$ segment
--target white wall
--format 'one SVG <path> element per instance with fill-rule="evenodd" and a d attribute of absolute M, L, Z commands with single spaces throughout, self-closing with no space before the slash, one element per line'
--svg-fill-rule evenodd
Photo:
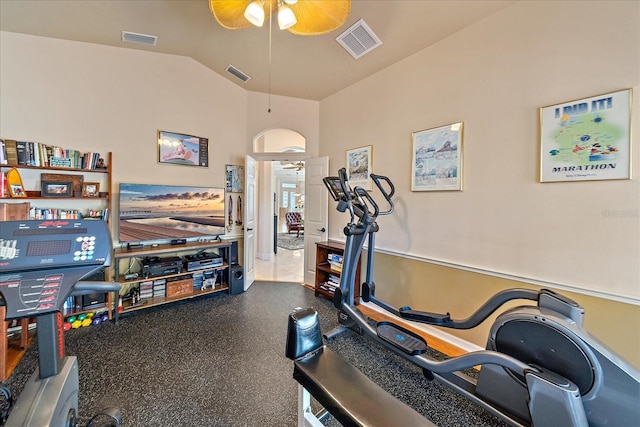
<path fill-rule="evenodd" d="M 397 188 L 396 212 L 380 219 L 376 247 L 398 254 L 494 272 L 640 304 L 640 185 L 637 177 L 631 180 L 542 184 L 538 182 L 538 107 L 628 88 L 635 89 L 633 134 L 637 140 L 640 91 L 640 2 L 588 1 L 522 1 L 322 101 L 321 106 L 321 154 L 330 156 L 332 173 L 345 164 L 345 150 L 373 144 L 373 172 L 390 176 Z M 411 133 L 460 121 L 464 121 L 464 190 L 460 192 L 410 192 Z M 330 218 L 330 238 L 340 238 L 346 217 L 332 210 Z M 640 150 L 633 150 L 632 169 L 640 170 Z"/>

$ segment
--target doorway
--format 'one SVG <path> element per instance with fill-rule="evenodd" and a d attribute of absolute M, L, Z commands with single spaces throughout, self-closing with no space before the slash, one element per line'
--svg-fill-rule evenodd
<path fill-rule="evenodd" d="M 305 137 L 296 132 L 286 129 L 273 129 L 262 133 L 254 139 L 254 156 L 258 162 L 258 214 L 257 246 L 255 264 L 255 276 L 256 280 L 304 283 L 304 226 L 290 227 L 286 221 L 287 214 L 294 214 L 299 216 L 303 225 L 304 221 L 305 195 L 304 190 L 305 186 L 304 163 L 306 144 Z"/>
<path fill-rule="evenodd" d="M 304 219 L 305 196 L 304 191 L 305 182 L 304 173 L 304 161 L 280 161 L 271 161 L 271 179 L 274 197 L 274 210 L 273 221 L 274 229 L 273 256 L 268 259 L 260 259 L 269 257 L 258 257 L 255 262 L 256 280 L 304 283 L 304 226 L 292 226 L 287 223 L 286 217 L 288 213 L 299 214 L 302 220 Z"/>

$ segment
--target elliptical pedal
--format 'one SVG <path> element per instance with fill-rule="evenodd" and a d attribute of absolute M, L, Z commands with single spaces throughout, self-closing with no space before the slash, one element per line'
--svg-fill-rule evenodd
<path fill-rule="evenodd" d="M 400 326 L 386 321 L 376 323 L 376 329 L 378 336 L 382 339 L 398 348 L 407 354 L 412 355 L 417 355 L 426 352 L 428 348 L 426 341 L 418 335 Z"/>

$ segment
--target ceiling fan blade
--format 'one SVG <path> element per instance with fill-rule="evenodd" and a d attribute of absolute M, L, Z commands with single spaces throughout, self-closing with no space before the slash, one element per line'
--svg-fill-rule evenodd
<path fill-rule="evenodd" d="M 288 31 L 294 34 L 301 35 L 318 35 L 330 32 L 342 26 L 346 21 L 350 12 L 351 0 L 334 0 L 330 1 L 322 0 L 299 0 L 298 2 L 290 6 L 297 19 L 297 24 L 289 28 Z"/>
<path fill-rule="evenodd" d="M 297 24 L 287 30 L 292 33 L 299 35 L 320 35 L 337 29 L 345 23 L 350 13 L 351 0 L 299 0 L 298 2 L 289 6 L 297 18 Z M 239 29 L 248 27 L 252 25 L 244 16 L 245 9 L 254 0 L 209 0 L 209 7 L 212 14 L 220 25 L 228 29 Z M 278 0 L 264 0 L 265 22 L 277 11 Z"/>
<path fill-rule="evenodd" d="M 212 14 L 220 25 L 228 29 L 240 29 L 248 27 L 252 25 L 244 16 L 244 13 L 247 7 L 254 0 L 209 0 L 209 7 Z M 265 0 L 265 4 L 271 6 L 265 8 L 265 21 L 269 19 L 272 13 L 277 6 L 277 0 Z"/>

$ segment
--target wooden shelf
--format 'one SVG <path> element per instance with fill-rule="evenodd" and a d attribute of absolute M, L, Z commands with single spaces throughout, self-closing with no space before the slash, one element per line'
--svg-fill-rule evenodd
<path fill-rule="evenodd" d="M 229 265 L 226 263 L 221 264 L 223 265 L 218 266 L 214 266 L 196 270 L 190 271 L 184 271 L 167 275 L 156 276 L 150 277 L 141 277 L 134 279 L 127 280 L 121 274 L 119 277 L 118 282 L 124 285 L 136 283 L 170 278 L 183 275 L 187 275 L 192 274 L 203 271 L 221 270 L 228 269 Z"/>
<path fill-rule="evenodd" d="M 195 288 L 190 292 L 172 296 L 157 296 L 139 299 L 141 301 L 133 306 L 130 301 L 123 301 L 121 313 L 127 313 L 173 302 L 221 292 L 229 293 L 230 269 L 228 262 L 231 242 L 223 241 L 211 241 L 209 242 L 189 242 L 184 245 L 163 244 L 159 245 L 147 245 L 140 248 L 129 248 L 125 246 L 114 250 L 114 276 L 123 287 L 120 295 L 126 295 L 131 288 L 139 288 L 141 283 L 165 280 L 165 293 L 172 282 L 172 278 L 177 279 L 184 275 L 186 280 L 191 280 L 192 274 L 204 273 L 214 271 L 219 272 L 222 284 L 213 289 L 209 288 L 204 290 Z M 121 262 L 135 258 L 143 258 L 151 256 L 174 255 L 196 253 L 207 249 L 217 250 L 218 254 L 224 261 L 221 265 L 209 266 L 187 272 L 183 267 L 180 272 L 149 277 L 142 276 L 140 271 L 132 271 L 139 274 L 138 278 L 126 280 L 122 271 L 131 272 L 121 269 Z"/>
<path fill-rule="evenodd" d="M 154 297 L 141 299 L 141 303 L 132 307 L 130 303 L 123 303 L 123 309 L 120 313 L 127 313 L 148 308 L 165 304 L 182 300 L 191 299 L 220 292 L 226 292 L 230 289 L 227 284 L 223 284 L 222 287 L 213 289 L 201 290 L 196 289 L 190 294 L 172 297 Z"/>
<path fill-rule="evenodd" d="M 315 296 L 325 296 L 333 301 L 334 293 L 322 288 L 321 286 L 332 286 L 327 284 L 330 275 L 341 277 L 342 272 L 333 269 L 327 260 L 329 254 L 344 256 L 344 245 L 338 242 L 326 242 L 320 242 L 316 244 L 316 271 L 314 291 Z M 355 278 L 356 285 L 354 298 L 357 300 L 360 296 L 360 260 L 359 258 Z"/>
<path fill-rule="evenodd" d="M 65 167 L 37 166 L 28 165 L 12 164 L 3 164 L 2 168 L 30 169 L 35 170 L 44 169 L 54 171 L 74 172 L 91 173 L 102 173 L 106 174 L 110 172 L 108 168 L 92 169 L 85 169 Z"/>

